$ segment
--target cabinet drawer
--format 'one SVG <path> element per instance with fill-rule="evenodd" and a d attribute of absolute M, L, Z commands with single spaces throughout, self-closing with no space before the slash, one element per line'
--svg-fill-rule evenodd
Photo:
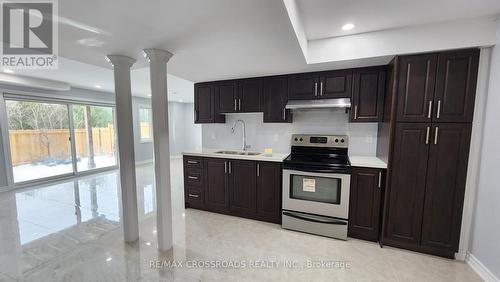
<path fill-rule="evenodd" d="M 203 187 L 204 183 L 204 179 L 203 170 L 204 169 L 187 167 L 185 171 L 185 176 L 184 174 L 185 180 L 185 184 L 194 186 Z"/>
<path fill-rule="evenodd" d="M 199 188 L 193 187 L 189 187 L 189 186 L 185 188 L 185 202 L 187 207 L 198 208 L 203 208 L 204 204 L 204 195 L 203 191 Z"/>
<path fill-rule="evenodd" d="M 202 158 L 192 157 L 184 157 L 184 164 L 186 168 L 203 168 L 203 160 Z"/>

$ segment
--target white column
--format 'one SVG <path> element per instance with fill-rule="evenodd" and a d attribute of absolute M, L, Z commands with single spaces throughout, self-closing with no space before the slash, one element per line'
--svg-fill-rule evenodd
<path fill-rule="evenodd" d="M 137 198 L 134 147 L 133 122 L 132 102 L 130 72 L 130 68 L 134 64 L 136 60 L 132 58 L 120 55 L 109 55 L 105 58 L 111 63 L 114 68 L 115 92 L 118 141 L 119 160 L 120 168 L 120 176 L 122 208 L 122 219 L 124 231 L 124 238 L 126 242 L 131 242 L 135 241 L 139 238 Z"/>
<path fill-rule="evenodd" d="M 170 171 L 169 135 L 168 116 L 167 77 L 167 71 L 166 64 L 172 56 L 171 52 L 157 49 L 145 49 L 144 53 L 150 64 L 151 95 L 152 103 L 153 125 L 155 174 L 156 188 L 157 216 L 157 225 L 158 247 L 162 252 L 171 249 L 173 243 L 172 232 L 172 213 L 171 194 Z"/>

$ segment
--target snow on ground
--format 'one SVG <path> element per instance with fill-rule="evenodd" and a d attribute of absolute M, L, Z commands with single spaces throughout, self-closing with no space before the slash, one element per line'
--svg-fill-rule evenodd
<path fill-rule="evenodd" d="M 60 164 L 52 166 L 48 166 L 43 164 L 26 164 L 15 166 L 13 167 L 14 181 L 16 183 L 30 180 L 44 178 L 64 174 L 73 173 L 73 168 L 71 163 L 69 164 Z M 117 163 L 115 156 L 104 155 L 102 156 L 95 156 L 96 168 L 100 168 L 112 166 L 116 165 Z M 88 162 L 87 158 L 83 157 L 77 163 L 77 167 L 78 171 L 84 171 L 88 170 Z"/>

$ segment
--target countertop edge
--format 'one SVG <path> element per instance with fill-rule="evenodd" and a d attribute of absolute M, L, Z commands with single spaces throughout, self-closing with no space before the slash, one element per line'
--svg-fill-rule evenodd
<path fill-rule="evenodd" d="M 226 159 L 249 160 L 258 161 L 277 162 L 282 163 L 284 159 L 286 159 L 288 155 L 289 154 L 279 154 L 278 156 L 274 156 L 268 157 L 260 155 L 250 156 L 234 155 L 230 155 L 220 154 L 209 152 L 182 152 L 183 157 L 184 156 L 193 156 L 202 157 L 221 158 Z"/>

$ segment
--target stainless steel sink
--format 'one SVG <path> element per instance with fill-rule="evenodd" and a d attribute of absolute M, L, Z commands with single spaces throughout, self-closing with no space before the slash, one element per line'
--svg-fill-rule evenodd
<path fill-rule="evenodd" d="M 221 154 L 239 155 L 255 156 L 258 155 L 262 154 L 259 152 L 252 152 L 234 151 L 217 151 L 214 153 Z"/>

